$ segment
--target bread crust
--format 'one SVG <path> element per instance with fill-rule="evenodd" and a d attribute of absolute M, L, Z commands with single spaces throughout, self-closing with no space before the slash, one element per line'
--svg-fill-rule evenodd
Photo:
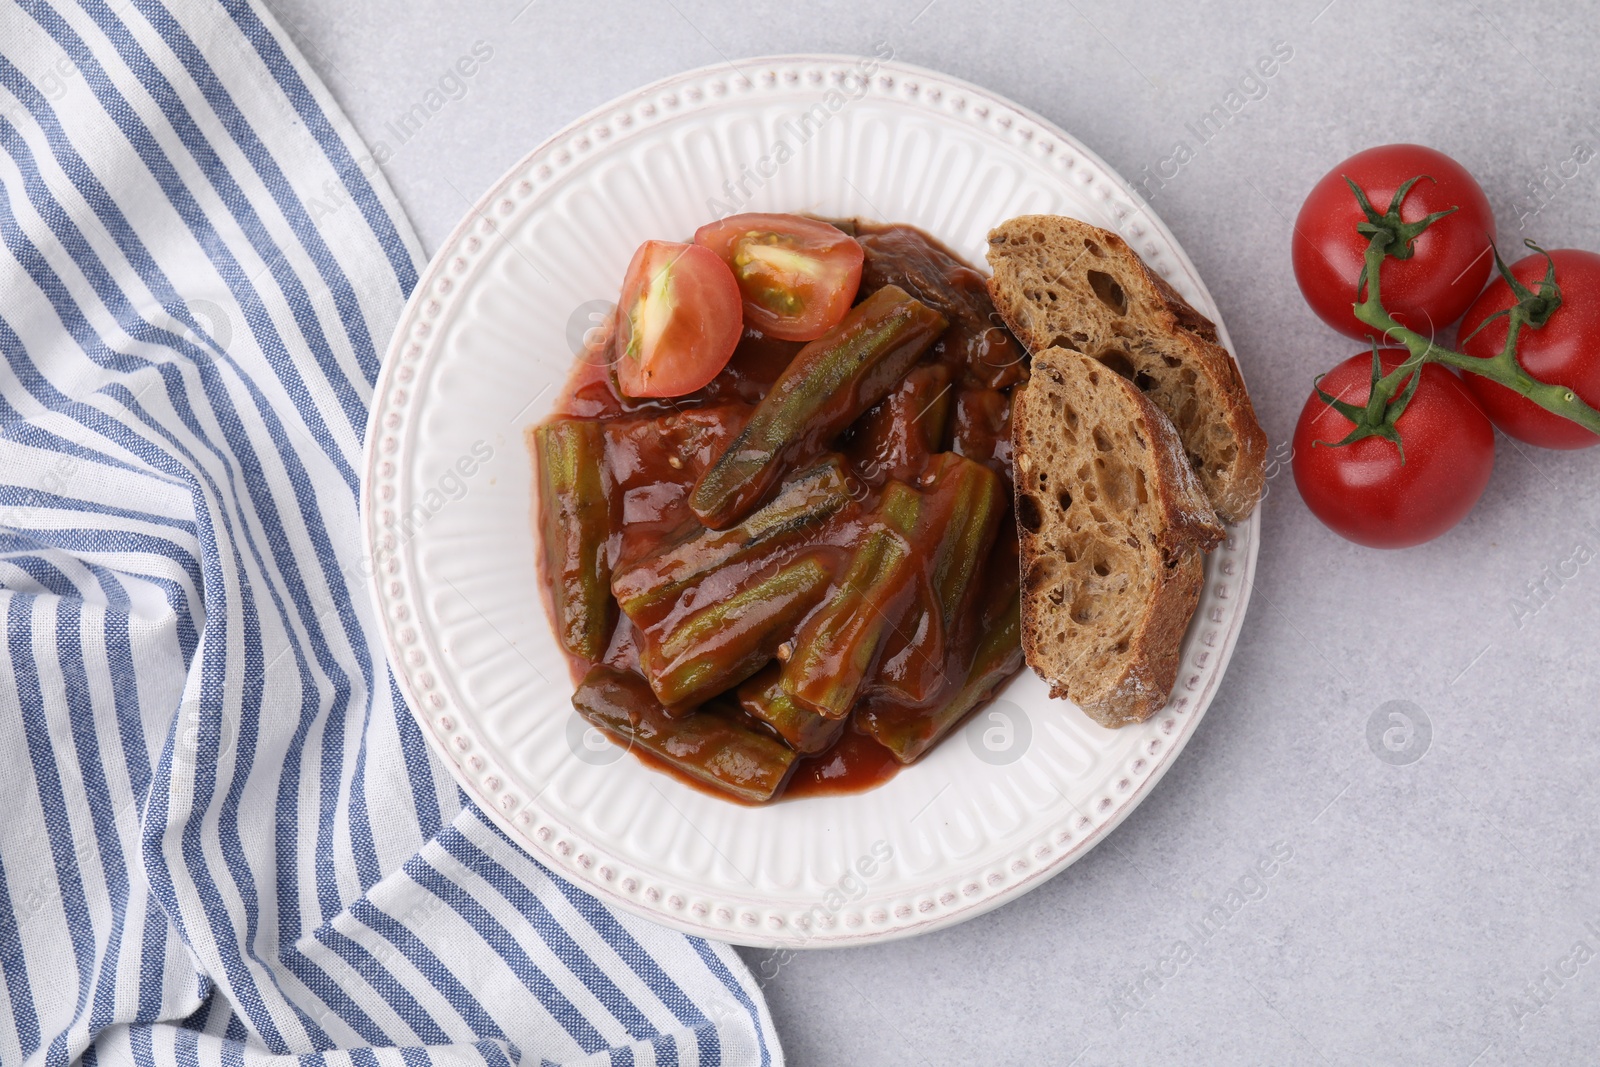
<path fill-rule="evenodd" d="M 1144 721 L 1164 704 L 1176 678 L 1183 636 L 1204 584 L 1204 553 L 1225 536 L 1169 419 L 1130 382 L 1080 352 L 1048 348 L 1034 355 L 1031 380 L 1015 396 L 1013 414 L 1016 502 L 1022 570 L 1021 631 L 1026 662 L 1051 686 L 1051 696 L 1071 699 L 1100 724 L 1113 727 Z M 1101 468 L 1085 479 L 1083 471 L 1109 461 L 1113 453 L 1099 433 L 1108 425 L 1129 435 L 1109 475 Z M 1105 492 L 1106 485 L 1124 483 L 1135 488 L 1136 497 Z M 1106 631 L 1105 618 L 1125 620 L 1114 625 L 1117 642 Z"/>
<path fill-rule="evenodd" d="M 1218 343 L 1215 325 L 1193 308 L 1115 233 L 1061 216 L 1032 215 L 1013 218 L 990 231 L 988 260 L 994 272 L 988 284 L 994 304 L 1009 328 L 1031 352 L 1062 346 L 1098 359 L 1136 382 L 1177 427 L 1186 452 L 1217 514 L 1228 522 L 1241 522 L 1256 508 L 1264 485 L 1267 443 L 1233 357 Z"/>

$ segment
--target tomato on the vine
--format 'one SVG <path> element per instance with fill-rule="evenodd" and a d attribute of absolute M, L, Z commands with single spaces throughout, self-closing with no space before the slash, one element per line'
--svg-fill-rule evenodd
<path fill-rule="evenodd" d="M 1352 421 L 1313 392 L 1302 410 L 1293 439 L 1293 470 L 1298 490 L 1312 512 L 1327 526 L 1350 541 L 1376 548 L 1402 548 L 1426 542 L 1449 530 L 1469 512 L 1485 490 L 1493 465 L 1494 429 L 1453 372 L 1437 364 L 1425 364 L 1414 394 L 1394 425 L 1405 452 L 1384 437 L 1370 436 L 1338 446 L 1353 427 Z M 1367 351 L 1342 362 L 1319 381 L 1320 390 L 1344 402 L 1362 406 L 1368 399 L 1371 386 L 1371 353 Z M 1379 352 L 1385 374 L 1407 359 L 1405 350 L 1391 349 Z"/>
<path fill-rule="evenodd" d="M 624 395 L 632 397 L 676 397 L 706 386 L 728 363 L 743 331 L 739 289 L 729 269 L 716 255 L 697 245 L 650 240 L 643 243 L 633 257 L 624 280 L 616 321 L 614 368 L 617 384 Z"/>
<path fill-rule="evenodd" d="M 1600 256 L 1588 251 L 1560 249 L 1549 252 L 1562 302 L 1541 327 L 1524 326 L 1517 337 L 1517 359 L 1530 376 L 1546 383 L 1568 387 L 1590 407 L 1600 407 Z M 1465 375 L 1466 384 L 1494 424 L 1516 439 L 1547 448 L 1574 449 L 1600 444 L 1600 436 L 1485 377 Z M 1477 332 L 1486 319 L 1517 304 L 1517 298 L 1504 278 L 1498 276 L 1469 308 L 1459 330 L 1464 354 L 1484 359 L 1498 354 L 1504 346 L 1508 325 L 1504 315 Z M 1511 273 L 1525 286 L 1536 291 L 1548 268 L 1544 255 L 1535 253 L 1510 266 Z"/>
<path fill-rule="evenodd" d="M 792 341 L 811 341 L 823 335 L 845 316 L 858 289 L 864 261 L 863 247 L 851 236 L 825 222 L 796 215 L 749 213 L 729 217 L 703 226 L 695 234 L 696 243 L 711 250 L 727 263 L 738 282 L 749 324 L 769 336 Z"/>
<path fill-rule="evenodd" d="M 1354 316 L 1351 306 L 1359 300 L 1358 285 L 1369 240 L 1356 229 L 1368 217 L 1345 179 L 1361 187 L 1378 213 L 1386 210 L 1398 188 L 1410 179 L 1423 176 L 1408 192 L 1399 211 L 1402 222 L 1413 223 L 1436 211 L 1457 208 L 1416 236 L 1408 258 L 1384 258 L 1380 273 L 1381 302 L 1397 322 L 1427 336 L 1458 320 L 1481 290 L 1493 262 L 1488 250 L 1495 235 L 1494 215 L 1480 186 L 1462 166 L 1439 151 L 1419 145 L 1399 144 L 1371 148 L 1350 157 L 1319 180 L 1308 195 L 1295 222 L 1291 259 L 1299 286 L 1312 309 L 1335 330 L 1360 339 L 1376 333 Z"/>

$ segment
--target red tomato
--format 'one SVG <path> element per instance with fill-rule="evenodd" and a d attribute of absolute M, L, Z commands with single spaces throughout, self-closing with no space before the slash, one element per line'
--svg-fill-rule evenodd
<path fill-rule="evenodd" d="M 1600 407 L 1600 255 L 1581 250 L 1555 250 L 1550 253 L 1563 299 L 1561 305 L 1538 330 L 1525 324 L 1518 336 L 1518 359 L 1526 371 L 1538 380 L 1568 387 L 1592 407 Z M 1467 374 L 1463 380 L 1493 422 L 1512 437 L 1544 448 L 1577 449 L 1600 443 L 1599 436 L 1482 376 Z M 1486 359 L 1499 353 L 1504 344 L 1508 326 L 1504 316 L 1469 337 L 1487 317 L 1514 305 L 1517 300 L 1504 278 L 1497 277 L 1469 309 L 1460 328 L 1465 354 Z M 1537 293 L 1546 271 L 1546 258 L 1536 253 L 1517 262 L 1510 270 L 1529 289 Z"/>
<path fill-rule="evenodd" d="M 1402 548 L 1432 540 L 1458 523 L 1481 497 L 1493 467 L 1494 429 L 1452 371 L 1436 364 L 1424 365 L 1419 386 L 1395 425 L 1404 446 L 1404 464 L 1394 443 L 1380 437 L 1368 437 L 1347 445 L 1335 446 L 1354 426 L 1348 419 L 1312 393 L 1301 413 L 1293 440 L 1293 468 L 1296 484 L 1308 507 L 1324 524 L 1350 541 L 1376 548 Z M 1348 403 L 1363 405 L 1370 394 L 1371 353 L 1367 351 L 1342 362 L 1320 381 L 1321 390 Z M 1403 350 L 1384 350 L 1381 357 L 1386 372 L 1407 358 Z"/>
<path fill-rule="evenodd" d="M 700 246 L 651 240 L 641 245 L 629 266 L 618 307 L 614 366 L 618 387 L 628 397 L 675 397 L 706 386 L 727 364 L 742 334 L 739 290 L 730 270 L 719 258 Z"/>
<path fill-rule="evenodd" d="M 815 340 L 838 323 L 849 310 L 859 285 L 864 256 L 860 243 L 830 224 L 796 215 L 754 213 L 737 215 L 701 227 L 695 234 L 696 243 L 711 250 L 731 267 L 740 288 L 749 325 L 770 336 L 793 341 Z"/>
<path fill-rule="evenodd" d="M 1372 148 L 1354 155 L 1323 177 L 1311 190 L 1296 219 L 1292 243 L 1293 267 L 1302 292 L 1313 310 L 1334 329 L 1360 339 L 1375 332 L 1355 318 L 1351 306 L 1359 299 L 1357 285 L 1369 240 L 1356 229 L 1367 218 L 1345 178 L 1361 187 L 1378 213 L 1386 212 L 1396 189 L 1406 181 L 1423 174 L 1404 199 L 1399 218 L 1406 224 L 1455 205 L 1459 209 L 1430 225 L 1414 242 L 1410 259 L 1384 258 L 1380 274 L 1380 296 L 1385 307 L 1398 322 L 1428 337 L 1460 318 L 1481 290 L 1493 262 L 1488 250 L 1496 231 L 1492 211 L 1480 186 L 1462 166 L 1440 152 L 1419 145 L 1399 144 Z"/>

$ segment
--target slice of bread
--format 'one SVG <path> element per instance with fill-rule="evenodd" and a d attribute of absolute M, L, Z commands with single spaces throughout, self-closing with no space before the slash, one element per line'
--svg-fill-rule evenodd
<path fill-rule="evenodd" d="M 1130 382 L 1087 355 L 1054 347 L 1034 354 L 1030 381 L 1015 393 L 1013 415 L 1016 509 L 1021 554 L 1023 647 L 1027 663 L 1050 684 L 1052 696 L 1069 698 L 1102 725 L 1112 727 L 1143 721 L 1164 704 L 1176 678 L 1182 637 L 1203 588 L 1203 555 L 1225 535 L 1168 418 Z"/>
<path fill-rule="evenodd" d="M 990 232 L 988 260 L 994 272 L 988 286 L 995 305 L 1008 327 L 1032 352 L 1065 347 L 1095 358 L 1135 383 L 1170 418 L 1217 514 L 1230 523 L 1244 520 L 1257 505 L 1264 483 L 1266 441 L 1232 356 L 1218 343 L 1215 326 L 1191 307 L 1115 233 L 1061 216 L 1033 215 L 1013 218 Z"/>

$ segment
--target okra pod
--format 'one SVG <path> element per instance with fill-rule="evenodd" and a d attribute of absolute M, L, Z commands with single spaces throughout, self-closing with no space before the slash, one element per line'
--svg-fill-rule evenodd
<path fill-rule="evenodd" d="M 829 570 L 816 555 L 807 555 L 791 562 L 726 599 L 695 611 L 661 634 L 646 633 L 640 664 L 658 699 L 671 709 L 694 705 L 746 679 L 774 657 L 780 644 L 791 636 L 798 623 L 824 595 L 832 579 Z"/>
<path fill-rule="evenodd" d="M 898 515 L 924 559 L 927 581 L 899 626 L 888 635 L 872 689 L 896 703 L 920 707 L 940 698 L 952 668 L 951 660 L 970 642 L 970 624 L 963 625 L 977 572 L 996 540 L 1000 521 L 1006 513 L 1005 489 L 998 476 L 982 465 L 949 453 L 941 455 L 929 471 L 930 486 L 921 493 L 895 481 L 885 486 L 879 508 L 885 515 Z"/>
<path fill-rule="evenodd" d="M 912 605 L 898 628 L 888 635 L 871 689 L 872 693 L 906 706 L 925 706 L 939 699 L 948 682 L 949 642 L 944 631 L 942 614 L 925 583 L 920 583 Z"/>
<path fill-rule="evenodd" d="M 795 639 L 793 651 L 782 672 L 782 687 L 796 702 L 830 719 L 841 719 L 849 713 L 877 657 L 887 633 L 898 626 L 917 584 L 918 561 L 910 543 L 893 529 L 881 525 L 869 531 L 856 550 L 833 598 L 807 622 Z"/>
<path fill-rule="evenodd" d="M 859 724 L 902 764 L 909 764 L 929 749 L 1021 666 L 1023 656 L 1020 644 L 1019 598 L 1014 587 L 1000 611 L 984 629 L 963 684 L 949 700 L 931 710 L 910 709 L 890 704 L 870 703 L 858 717 Z"/>
<path fill-rule="evenodd" d="M 588 722 L 626 744 L 634 744 L 679 772 L 749 803 L 768 801 L 782 789 L 796 763 L 796 753 L 777 740 L 710 712 L 693 712 L 682 718 L 671 718 L 642 677 L 605 666 L 595 666 L 583 680 L 573 698 L 574 707 Z"/>
<path fill-rule="evenodd" d="M 829 719 L 799 704 L 782 687 L 782 666 L 775 662 L 737 687 L 737 700 L 745 712 L 769 726 L 800 755 L 814 755 L 826 750 L 838 739 L 846 724 L 845 718 Z"/>
<path fill-rule="evenodd" d="M 909 538 L 916 535 L 923 504 L 923 494 L 901 481 L 890 481 L 883 489 L 877 509 L 879 515 L 892 527 Z"/>
<path fill-rule="evenodd" d="M 927 581 L 921 581 L 913 593 L 911 602 L 897 627 L 886 635 L 873 689 L 888 694 L 901 703 L 916 705 L 935 699 L 945 673 L 945 640 L 942 618 Z M 877 510 L 891 526 L 919 545 L 926 539 L 924 509 L 930 504 L 927 495 L 900 481 L 890 481 L 883 488 Z"/>
<path fill-rule="evenodd" d="M 987 467 L 949 452 L 941 456 L 930 492 L 939 503 L 924 510 L 938 526 L 925 522 L 918 525 L 939 538 L 932 550 L 931 585 L 941 609 L 945 632 L 951 634 L 966 602 L 973 578 L 988 554 L 1008 503 L 999 477 Z"/>
<path fill-rule="evenodd" d="M 537 469 L 542 550 L 557 623 L 558 639 L 569 654 L 592 662 L 605 655 L 616 616 L 611 596 L 607 544 L 613 527 L 612 502 L 605 466 L 604 429 L 600 422 L 558 417 L 537 426 L 531 431 Z"/>
<path fill-rule="evenodd" d="M 860 419 L 853 427 L 848 449 L 854 466 L 874 486 L 887 479 L 910 480 L 925 467 L 934 453 L 941 452 L 955 392 L 950 368 L 942 364 L 925 362 L 914 367 L 900 384 Z"/>
<path fill-rule="evenodd" d="M 789 465 L 815 455 L 894 386 L 947 326 L 945 318 L 895 286 L 883 287 L 851 310 L 837 326 L 801 350 L 759 404 L 744 429 L 695 484 L 689 506 L 704 525 L 714 529 L 724 528 L 747 514 Z"/>
<path fill-rule="evenodd" d="M 845 508 L 851 500 L 849 477 L 841 458 L 836 455 L 791 480 L 770 503 L 727 531 L 698 530 L 686 539 L 627 567 L 612 578 L 612 591 L 625 613 L 637 622 L 647 621 L 652 608 L 664 606 L 691 584 L 715 570 L 794 542 Z"/>

